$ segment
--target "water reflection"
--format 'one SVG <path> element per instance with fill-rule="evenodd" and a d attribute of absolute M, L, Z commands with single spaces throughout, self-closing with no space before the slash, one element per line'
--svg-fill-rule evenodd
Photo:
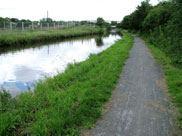
<path fill-rule="evenodd" d="M 44 45 L 37 47 L 19 50 L 19 51 L 8 52 L 0 55 L 0 69 L 1 67 L 0 76 L 0 85 L 4 87 L 5 89 L 9 90 L 12 95 L 13 96 L 22 91 L 28 91 L 27 85 L 32 88 L 37 80 L 42 79 L 46 77 L 51 77 L 55 75 L 60 72 L 64 71 L 68 63 L 81 62 L 88 58 L 91 53 L 96 54 L 104 50 L 114 43 L 117 39 L 122 38 L 118 35 L 112 35 L 114 34 L 106 36 L 99 36 L 90 38 L 82 39 L 76 39 L 67 41 L 52 43 L 54 44 Z"/>
<path fill-rule="evenodd" d="M 104 44 L 103 41 L 102 37 L 97 37 L 99 38 L 95 38 L 96 45 L 98 46 L 102 46 Z"/>

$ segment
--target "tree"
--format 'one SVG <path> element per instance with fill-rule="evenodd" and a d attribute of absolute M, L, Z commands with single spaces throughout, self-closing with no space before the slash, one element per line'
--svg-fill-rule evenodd
<path fill-rule="evenodd" d="M 103 18 L 99 17 L 98 19 L 97 17 L 96 25 L 100 27 L 102 27 L 103 26 L 105 22 Z"/>
<path fill-rule="evenodd" d="M 39 20 L 41 21 L 39 22 L 44 23 L 52 23 L 54 21 L 50 18 L 43 18 Z"/>
<path fill-rule="evenodd" d="M 143 27 L 143 30 L 144 28 L 145 32 L 149 32 L 150 29 L 152 31 L 160 26 L 163 26 L 167 24 L 169 19 L 171 18 L 171 11 L 172 3 L 170 2 L 162 2 L 160 3 L 151 10 L 144 20 L 143 25 L 142 23 Z"/>
<path fill-rule="evenodd" d="M 142 24 L 145 18 L 153 7 L 151 6 L 153 5 L 149 4 L 149 1 L 143 1 L 140 6 L 138 6 L 136 10 L 128 16 L 125 17 L 122 22 L 122 27 L 125 28 L 134 30 L 138 31 L 142 31 Z"/>
<path fill-rule="evenodd" d="M 18 23 L 19 21 L 19 19 L 15 18 L 11 18 L 10 20 L 11 22 Z"/>
<path fill-rule="evenodd" d="M 117 21 L 111 21 L 111 25 L 117 26 L 115 25 L 117 25 Z"/>

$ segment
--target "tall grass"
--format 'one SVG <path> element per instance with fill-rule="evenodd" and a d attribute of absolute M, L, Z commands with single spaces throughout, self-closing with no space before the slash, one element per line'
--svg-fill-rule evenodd
<path fill-rule="evenodd" d="M 98 33 L 102 33 L 102 29 L 89 26 L 76 26 L 78 27 L 73 27 L 63 28 L 51 30 L 41 30 L 43 31 L 37 30 L 19 31 L 12 31 L 3 32 L 5 31 L 0 32 L 0 47 L 15 46 L 19 46 L 27 44 L 30 44 L 48 41 L 53 41 L 57 39 L 63 39 L 73 37 L 83 36 L 86 35 L 90 35 Z"/>
<path fill-rule="evenodd" d="M 109 99 L 114 89 L 123 67 L 125 61 L 128 57 L 128 53 L 131 48 L 133 44 L 133 39 L 129 34 L 124 34 L 123 39 L 118 41 L 108 49 L 102 52 L 97 55 L 91 55 L 88 60 L 73 65 L 69 65 L 65 72 L 58 75 L 53 78 L 48 78 L 43 81 L 39 81 L 36 86 L 34 92 L 27 92 L 22 94 L 14 99 L 7 97 L 5 97 L 9 100 L 3 100 L 8 103 L 1 105 L 0 110 L 0 135 L 79 135 L 79 131 L 83 128 L 87 128 L 96 122 L 97 119 L 101 117 L 101 108 L 105 102 Z"/>
<path fill-rule="evenodd" d="M 174 103 L 179 109 L 179 114 L 177 118 L 178 118 L 179 122 L 179 125 L 182 129 L 182 69 L 173 65 L 173 60 L 172 62 L 171 58 L 167 57 L 165 53 L 158 48 L 158 45 L 156 48 L 155 46 L 151 44 L 146 40 L 148 42 L 146 42 L 149 48 L 157 59 L 163 64 L 163 68 L 166 78 L 166 79 L 168 86 L 169 91 L 172 95 L 172 98 Z"/>

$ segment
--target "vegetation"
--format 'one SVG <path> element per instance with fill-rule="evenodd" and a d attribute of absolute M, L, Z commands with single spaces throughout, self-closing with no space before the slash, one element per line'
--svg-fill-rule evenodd
<path fill-rule="evenodd" d="M 51 27 L 51 24 L 53 28 L 54 23 L 58 25 L 58 22 L 60 26 L 61 25 L 74 24 L 75 26 L 82 25 L 94 25 L 95 23 L 88 21 L 63 21 L 59 20 L 61 21 L 56 21 L 51 18 L 43 18 L 39 20 L 41 21 L 33 21 L 24 19 L 20 20 L 16 18 L 6 18 L 0 17 L 0 28 L 3 29 L 8 30 L 10 27 L 10 22 L 11 22 L 14 28 L 19 29 L 21 30 L 22 28 L 22 21 L 24 24 L 24 28 L 30 29 L 33 22 L 35 28 L 36 27 L 40 28 L 41 25 L 39 24 L 42 24 L 42 27 L 47 27 L 47 24 L 48 22 Z"/>
<path fill-rule="evenodd" d="M 16 18 L 4 18 L 0 17 L 0 28 L 4 28 L 4 25 L 7 25 L 9 26 L 9 22 L 16 23 L 24 22 L 26 24 L 27 23 L 31 23 L 31 21 L 30 20 L 26 20 L 24 19 L 20 20 Z M 4 24 L 4 23 L 5 23 L 6 24 Z"/>
<path fill-rule="evenodd" d="M 50 18 L 43 18 L 39 20 L 41 21 L 39 22 L 44 23 L 53 23 L 54 21 Z"/>
<path fill-rule="evenodd" d="M 97 19 L 96 25 L 102 27 L 105 23 L 104 19 L 100 17 L 98 18 Z"/>
<path fill-rule="evenodd" d="M 152 7 L 148 2 L 147 0 L 146 2 L 142 2 L 140 6 L 138 6 L 136 10 L 134 12 L 127 16 L 125 16 L 123 20 L 121 26 L 122 24 L 122 28 L 136 31 L 142 31 L 142 24 L 144 19 L 145 19 L 149 12 L 152 8 Z"/>
<path fill-rule="evenodd" d="M 46 45 L 50 45 L 60 43 L 60 40 L 58 39 L 57 40 L 51 41 L 44 41 L 40 43 L 34 44 L 26 44 L 26 46 L 21 46 L 21 48 L 18 46 L 11 46 L 4 48 L 5 47 L 0 48 L 0 54 L 3 54 L 9 52 L 13 52 L 20 51 L 25 49 L 34 48 L 41 47 L 45 45 L 48 46 Z M 98 42 L 101 41 L 99 42 L 103 42 L 101 38 L 103 36 L 107 36 L 107 34 L 97 34 L 93 35 L 89 35 L 78 37 L 74 37 L 67 39 L 65 39 L 61 40 L 61 42 L 69 41 L 82 40 L 84 39 L 85 40 L 93 38 L 96 39 L 96 43 L 99 44 Z M 121 35 L 121 30 L 120 33 L 117 34 Z"/>
<path fill-rule="evenodd" d="M 111 25 L 116 26 L 117 26 L 117 21 L 111 21 Z"/>
<path fill-rule="evenodd" d="M 158 48 L 154 46 L 147 41 L 147 44 L 150 49 L 156 58 L 161 61 L 163 65 L 163 69 L 165 73 L 169 91 L 172 95 L 174 104 L 179 107 L 180 114 L 178 116 L 179 122 L 179 126 L 182 127 L 182 69 L 174 67 L 172 64 L 172 63 L 171 59 L 166 56 L 164 52 L 163 52 Z"/>
<path fill-rule="evenodd" d="M 152 51 L 155 56 L 163 63 L 167 82 L 170 93 L 172 94 L 174 103 L 178 106 L 181 112 L 179 118 L 181 124 L 180 125 L 182 128 L 182 68 L 182 28 L 182 7 L 182 1 L 180 0 L 171 0 L 169 1 L 163 1 L 158 4 L 155 6 L 150 5 L 148 1 L 145 1 L 141 3 L 133 13 L 125 17 L 123 21 L 121 23 L 121 27 L 125 29 L 127 29 L 132 32 L 136 32 L 138 33 L 146 39 L 148 40 L 148 46 Z"/>
<path fill-rule="evenodd" d="M 159 48 L 166 53 L 166 54 L 172 61 L 173 65 L 176 65 L 181 66 L 182 64 L 182 29 L 181 31 L 182 25 L 182 1 L 180 0 L 173 0 L 169 1 L 164 1 L 155 6 L 150 5 L 148 1 L 146 1 L 142 2 L 140 6 L 138 6 L 136 10 L 131 14 L 125 17 L 121 24 L 121 28 L 127 29 L 134 32 L 138 32 L 142 35 L 144 35 L 149 38 L 150 43 L 154 44 L 155 46 Z"/>
<path fill-rule="evenodd" d="M 53 78 L 48 78 L 43 81 L 39 81 L 35 88 L 34 92 L 27 92 L 22 94 L 16 98 L 12 98 L 5 92 L 0 94 L 1 101 L 0 114 L 0 135 L 79 135 L 79 130 L 83 128 L 87 128 L 91 126 L 101 115 L 101 108 L 104 103 L 109 99 L 114 89 L 123 67 L 125 61 L 128 57 L 129 53 L 128 53 L 132 46 L 133 42 L 133 38 L 128 34 L 124 34 L 123 39 L 118 41 L 112 46 L 106 50 L 102 52 L 97 55 L 90 55 L 89 59 L 83 62 L 72 65 L 69 65 L 65 72 L 57 75 Z"/>
<path fill-rule="evenodd" d="M 106 22 L 105 21 L 103 18 L 99 17 L 98 19 L 97 17 L 96 26 L 103 28 L 106 28 L 106 30 L 110 30 L 111 28 L 111 24 Z"/>
<path fill-rule="evenodd" d="M 52 41 L 58 39 L 63 39 L 68 38 L 81 36 L 102 33 L 102 29 L 98 28 L 94 28 L 89 26 L 79 26 L 75 27 L 63 28 L 51 30 L 40 30 L 42 31 L 36 30 L 22 31 L 18 31 L 0 32 L 0 47 L 17 46 L 28 44 L 30 44 L 47 41 Z"/>

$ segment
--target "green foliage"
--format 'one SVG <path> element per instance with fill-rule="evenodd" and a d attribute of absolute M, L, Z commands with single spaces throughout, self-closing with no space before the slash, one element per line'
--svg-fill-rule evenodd
<path fill-rule="evenodd" d="M 148 1 L 143 1 L 140 6 L 138 6 L 136 10 L 132 13 L 129 15 L 125 17 L 124 18 L 121 24 L 122 28 L 127 29 L 131 29 L 137 31 L 142 31 L 142 24 L 144 20 L 152 8 L 152 7 L 149 3 Z"/>
<path fill-rule="evenodd" d="M 174 65 L 182 65 L 182 30 L 181 32 L 182 24 L 182 4 L 181 0 L 173 0 L 171 1 L 167 1 L 161 2 L 157 5 L 153 7 L 152 7 L 146 2 L 142 2 L 141 6 L 138 6 L 137 10 L 128 16 L 126 16 L 122 22 L 122 28 L 134 31 L 140 32 L 140 34 L 147 36 L 150 42 L 165 52 L 171 59 Z"/>
<path fill-rule="evenodd" d="M 173 101 L 175 104 L 175 105 L 179 107 L 179 111 L 180 111 L 178 116 L 179 122 L 179 126 L 181 126 L 182 127 L 182 96 L 182 69 L 174 67 L 170 58 L 166 56 L 164 52 L 163 52 L 158 48 L 148 42 L 147 43 L 147 44 L 150 49 L 156 58 L 161 61 L 163 65 L 163 69 L 165 73 L 166 79 L 168 86 L 169 91 L 172 95 Z"/>
<path fill-rule="evenodd" d="M 55 22 L 50 18 L 43 18 L 39 20 L 41 21 L 39 22 L 44 23 L 50 23 Z"/>
<path fill-rule="evenodd" d="M 117 23 L 116 27 L 119 29 L 122 27 L 121 21 L 120 23 Z"/>
<path fill-rule="evenodd" d="M 11 22 L 15 22 L 15 23 L 19 22 L 19 19 L 15 18 L 11 18 L 10 20 Z"/>
<path fill-rule="evenodd" d="M 96 25 L 100 27 L 102 27 L 103 26 L 105 22 L 103 18 L 99 17 L 98 19 L 97 17 Z"/>
<path fill-rule="evenodd" d="M 24 22 L 24 26 L 27 27 L 28 25 L 26 24 L 31 24 L 31 21 L 30 20 L 26 20 L 24 19 L 20 20 L 16 18 L 4 18 L 0 17 L 0 27 L 3 28 L 4 28 L 4 24 L 5 22 L 5 27 L 8 28 L 10 24 L 10 22 L 11 22 L 17 26 L 17 27 L 21 27 L 22 26 L 22 22 Z"/>
<path fill-rule="evenodd" d="M 181 31 L 182 25 L 182 7 L 182 1 L 180 0 L 174 0 L 173 5 L 171 9 L 172 14 L 170 20 L 168 22 L 166 29 L 165 29 L 167 34 L 168 48 L 167 53 L 171 58 L 174 63 L 178 65 L 182 65 L 182 29 Z"/>
<path fill-rule="evenodd" d="M 148 47 L 152 50 L 153 54 L 163 63 L 167 82 L 170 93 L 172 94 L 174 103 L 182 110 L 182 69 L 181 71 L 182 63 L 182 7 L 182 1 L 180 0 L 172 0 L 170 1 L 164 1 L 153 7 L 152 8 L 149 4 L 147 7 L 147 2 L 143 2 L 143 4 L 137 8 L 137 10 L 131 14 L 125 17 L 121 24 L 122 28 L 130 30 L 130 31 L 139 32 L 139 34 L 147 39 L 150 43 L 148 43 Z M 181 112 L 179 116 L 180 124 L 182 127 L 182 123 L 181 119 L 182 115 Z M 142 16 L 142 11 L 147 11 Z"/>
<path fill-rule="evenodd" d="M 106 50 L 102 52 L 97 55 L 91 55 L 89 59 L 83 62 L 69 65 L 64 73 L 59 74 L 53 78 L 48 78 L 44 81 L 39 81 L 35 88 L 34 92 L 28 92 L 21 94 L 13 103 L 13 107 L 0 114 L 0 135 L 79 135 L 79 130 L 83 128 L 87 128 L 91 126 L 97 119 L 101 117 L 101 108 L 104 103 L 109 99 L 114 89 L 121 72 L 123 66 L 125 61 L 128 57 L 128 53 L 132 46 L 133 42 L 133 38 L 129 34 L 124 34 L 123 39 L 118 41 L 112 46 Z"/>
<path fill-rule="evenodd" d="M 117 25 L 117 21 L 111 21 L 111 25 L 117 26 L 115 25 Z"/>
<path fill-rule="evenodd" d="M 111 30 L 111 24 L 106 22 L 104 23 L 104 27 L 105 27 L 107 31 Z"/>
<path fill-rule="evenodd" d="M 145 29 L 144 31 L 148 33 L 150 29 L 152 31 L 153 31 L 160 26 L 162 26 L 166 25 L 168 21 L 171 16 L 171 11 L 168 9 L 171 9 L 171 3 L 167 2 L 161 2 L 150 11 L 143 22 L 143 28 Z"/>
<path fill-rule="evenodd" d="M 32 44 L 44 41 L 51 41 L 58 39 L 62 39 L 79 36 L 90 35 L 103 32 L 103 30 L 99 28 L 95 28 L 88 26 L 79 26 L 75 27 L 63 28 L 51 30 L 41 30 L 43 31 L 38 30 L 20 31 L 4 32 L 0 32 L 0 47 L 17 46 L 19 46 L 18 47 L 22 45 L 23 46 L 27 44 Z"/>
<path fill-rule="evenodd" d="M 10 98 L 11 100 L 11 95 L 6 91 L 3 89 L 4 90 L 0 91 L 0 106 L 4 106 L 3 107 L 7 105 L 8 105 Z"/>
<path fill-rule="evenodd" d="M 103 18 L 99 17 L 100 18 L 97 18 L 96 26 L 103 28 L 107 29 L 105 30 L 110 30 L 111 28 L 111 24 L 110 24 L 106 22 L 105 21 Z"/>

